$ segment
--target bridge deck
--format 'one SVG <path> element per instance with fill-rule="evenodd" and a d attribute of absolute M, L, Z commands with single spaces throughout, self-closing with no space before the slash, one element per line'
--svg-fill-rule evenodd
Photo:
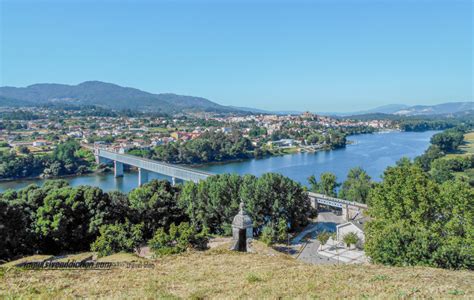
<path fill-rule="evenodd" d="M 153 160 L 126 154 L 119 153 L 103 149 L 96 149 L 96 155 L 108 159 L 119 162 L 153 172 L 180 179 L 187 181 L 197 182 L 201 180 L 204 180 L 210 176 L 216 175 L 211 173 L 165 163 Z M 318 203 L 335 207 L 343 208 L 345 205 L 363 209 L 367 209 L 367 205 L 365 204 L 327 196 L 322 194 L 308 192 L 309 197 L 316 200 Z"/>
<path fill-rule="evenodd" d="M 112 160 L 143 169 L 149 171 L 184 180 L 197 182 L 215 174 L 210 173 L 197 170 L 180 166 L 178 166 L 161 162 L 131 155 L 118 153 L 102 149 L 97 149 L 97 156 Z"/>
<path fill-rule="evenodd" d="M 363 209 L 367 209 L 368 206 L 365 204 L 346 200 L 332 197 L 312 192 L 308 192 L 309 197 L 315 199 L 318 203 L 335 207 L 337 207 L 341 208 L 346 205 Z"/>

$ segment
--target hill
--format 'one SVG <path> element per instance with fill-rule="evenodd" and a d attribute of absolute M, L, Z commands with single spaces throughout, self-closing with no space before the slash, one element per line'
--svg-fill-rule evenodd
<path fill-rule="evenodd" d="M 324 115 L 331 115 L 347 117 L 351 117 L 363 115 L 367 116 L 380 114 L 385 115 L 408 116 L 424 116 L 447 115 L 453 114 L 454 115 L 458 115 L 468 111 L 474 110 L 474 102 L 469 101 L 467 102 L 452 102 L 433 105 L 420 105 L 410 106 L 402 104 L 391 104 L 382 106 L 367 110 L 347 113 L 339 113 L 335 112 L 329 113 L 320 113 Z"/>
<path fill-rule="evenodd" d="M 394 114 L 411 116 L 416 115 L 428 115 L 449 114 L 453 114 L 463 112 L 463 111 L 474 110 L 474 102 L 453 102 L 449 103 L 444 103 L 436 105 L 418 105 L 404 108 L 393 112 Z"/>
<path fill-rule="evenodd" d="M 63 103 L 79 105 L 95 105 L 119 110 L 128 109 L 142 111 L 151 111 L 169 113 L 174 113 L 186 111 L 193 112 L 201 111 L 206 112 L 239 112 L 239 110 L 234 108 L 223 106 L 204 98 L 191 96 L 186 96 L 169 93 L 155 94 L 150 93 L 133 88 L 97 81 L 88 81 L 76 85 L 54 84 L 35 84 L 24 88 L 10 87 L 0 87 L 0 106 L 7 106 L 16 100 L 21 101 L 21 104 L 32 105 L 42 105 L 54 103 Z"/>
<path fill-rule="evenodd" d="M 59 270 L 26 271 L 13 268 L 0 270 L 0 298 L 105 298 L 192 298 L 196 299 L 211 298 L 219 299 L 228 298 L 336 298 L 404 298 L 408 297 L 425 298 L 448 298 L 458 296 L 469 298 L 474 297 L 474 273 L 467 271 L 452 271 L 440 269 L 414 267 L 389 267 L 374 265 L 309 265 L 298 261 L 286 255 L 274 251 L 258 243 L 256 253 L 249 254 L 230 251 L 223 247 L 201 252 L 193 252 L 161 258 L 154 261 L 155 269 L 135 269 L 119 268 L 107 270 Z M 121 261 L 130 260 L 130 255 L 117 254 L 110 258 L 105 257 L 101 261 Z"/>

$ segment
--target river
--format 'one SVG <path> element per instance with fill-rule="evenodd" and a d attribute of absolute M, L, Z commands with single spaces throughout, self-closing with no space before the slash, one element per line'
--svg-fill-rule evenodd
<path fill-rule="evenodd" d="M 234 162 L 199 166 L 200 170 L 208 171 L 214 173 L 230 173 L 259 175 L 269 172 L 280 173 L 306 185 L 308 177 L 312 175 L 319 176 L 323 172 L 333 172 L 340 182 L 344 180 L 350 168 L 359 166 L 366 170 L 373 180 L 380 181 L 380 177 L 388 166 L 394 165 L 401 157 L 413 158 L 423 153 L 429 145 L 430 137 L 439 131 L 411 132 L 403 132 L 393 131 L 380 133 L 356 135 L 347 138 L 354 142 L 342 149 L 312 153 L 300 153 Z M 113 173 L 87 175 L 64 178 L 73 186 L 82 185 L 98 186 L 106 191 L 117 190 L 128 192 L 137 186 L 138 177 L 136 172 L 126 172 L 123 178 L 114 178 Z M 41 179 L 32 179 L 30 180 L 20 180 L 5 182 L 0 182 L 0 192 L 10 188 L 18 189 L 33 183 L 40 185 L 45 181 Z M 156 174 L 150 174 L 149 179 L 166 177 Z"/>

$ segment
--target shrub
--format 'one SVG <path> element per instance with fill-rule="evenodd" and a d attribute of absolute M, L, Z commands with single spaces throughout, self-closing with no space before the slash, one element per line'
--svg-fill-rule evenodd
<path fill-rule="evenodd" d="M 286 243 L 288 239 L 288 228 L 286 220 L 283 218 L 281 218 L 278 223 L 277 230 L 277 238 L 278 242 L 282 243 Z"/>
<path fill-rule="evenodd" d="M 274 231 L 272 226 L 270 225 L 266 225 L 265 227 L 264 225 L 261 235 L 260 240 L 268 246 L 272 245 L 274 241 Z"/>
<path fill-rule="evenodd" d="M 204 249 L 207 247 L 208 235 L 206 228 L 200 232 L 198 232 L 195 227 L 186 222 L 183 222 L 177 226 L 173 223 L 171 225 L 168 233 L 162 228 L 157 229 L 153 237 L 149 242 L 149 246 L 155 253 L 158 256 L 180 253 L 185 251 L 190 248 L 197 249 Z"/>
<path fill-rule="evenodd" d="M 351 232 L 347 234 L 343 237 L 343 239 L 344 243 L 348 246 L 353 245 L 355 245 L 359 242 L 359 238 L 356 233 L 352 232 Z"/>
<path fill-rule="evenodd" d="M 317 239 L 320 243 L 321 246 L 324 246 L 326 244 L 330 237 L 331 236 L 329 232 L 324 231 L 320 233 L 319 233 L 317 237 Z"/>

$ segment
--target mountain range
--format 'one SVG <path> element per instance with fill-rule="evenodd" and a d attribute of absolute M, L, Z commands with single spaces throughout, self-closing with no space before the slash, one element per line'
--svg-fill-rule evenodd
<path fill-rule="evenodd" d="M 25 87 L 0 87 L 0 106 L 34 106 L 58 103 L 80 105 L 93 105 L 120 110 L 126 109 L 142 111 L 149 111 L 166 113 L 195 112 L 240 113 L 296 114 L 300 111 L 270 111 L 254 108 L 227 106 L 221 105 L 201 97 L 179 95 L 170 93 L 155 94 L 136 89 L 98 81 L 87 81 L 76 85 L 54 84 L 36 84 Z M 347 113 L 320 113 L 318 114 L 343 116 L 348 115 L 357 115 L 378 113 L 391 114 L 403 116 L 450 114 L 474 110 L 474 102 L 453 102 L 434 105 L 421 105 L 411 106 L 400 104 L 393 104 L 381 106 L 370 110 Z"/>

